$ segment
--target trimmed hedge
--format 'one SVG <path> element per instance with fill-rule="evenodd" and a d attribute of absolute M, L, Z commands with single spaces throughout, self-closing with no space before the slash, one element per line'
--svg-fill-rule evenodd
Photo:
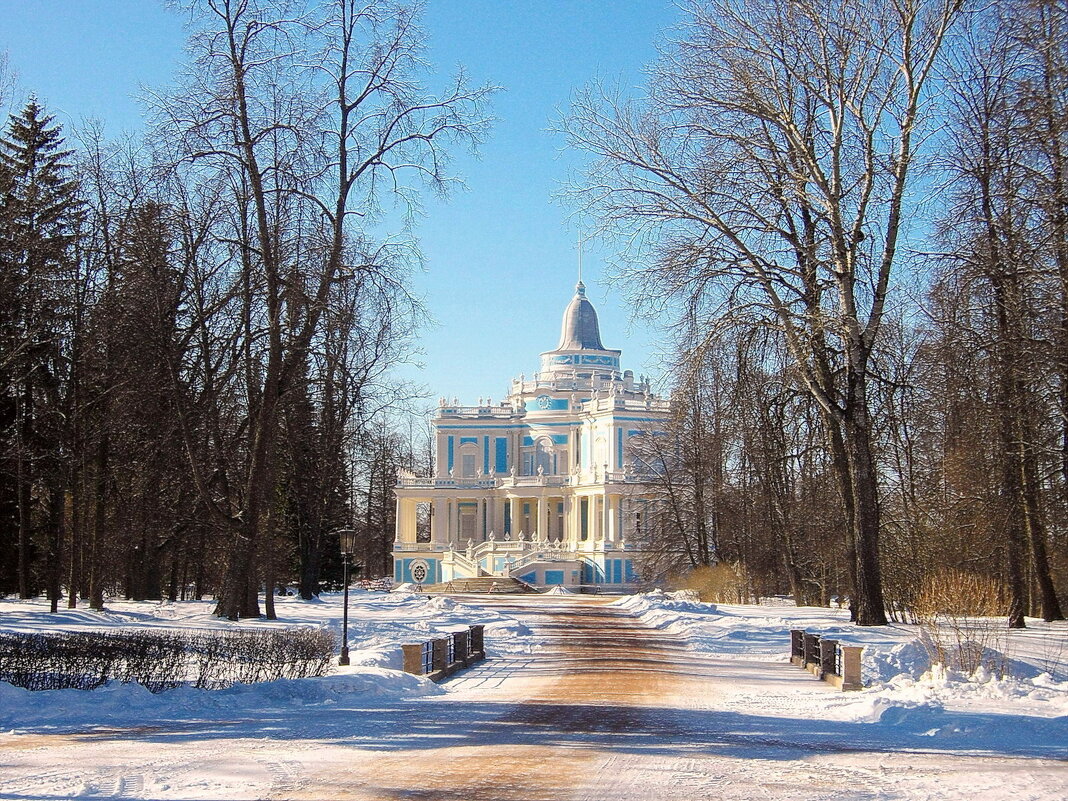
<path fill-rule="evenodd" d="M 114 680 L 141 684 L 154 693 L 184 685 L 216 690 L 237 684 L 327 675 L 335 652 L 335 636 L 322 629 L 304 627 L 269 631 L 213 630 L 199 632 L 122 630 L 111 632 L 0 633 L 0 680 L 31 690 L 92 689 Z"/>

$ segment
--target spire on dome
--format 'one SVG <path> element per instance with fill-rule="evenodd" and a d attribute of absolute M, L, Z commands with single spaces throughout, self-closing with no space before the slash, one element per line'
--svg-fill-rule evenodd
<path fill-rule="evenodd" d="M 597 314 L 593 306 L 585 296 L 585 284 L 580 280 L 576 286 L 575 295 L 565 310 L 562 323 L 561 338 L 556 350 L 605 350 L 600 338 Z"/>

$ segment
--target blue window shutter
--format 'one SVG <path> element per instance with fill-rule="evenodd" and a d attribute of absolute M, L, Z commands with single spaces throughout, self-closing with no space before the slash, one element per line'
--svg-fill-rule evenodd
<path fill-rule="evenodd" d="M 495 444 L 495 472 L 499 474 L 503 474 L 508 472 L 507 446 L 507 437 L 497 437 Z"/>

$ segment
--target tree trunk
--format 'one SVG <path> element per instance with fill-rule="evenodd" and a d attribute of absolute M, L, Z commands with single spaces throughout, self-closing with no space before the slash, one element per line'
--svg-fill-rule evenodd
<path fill-rule="evenodd" d="M 850 459 L 854 513 L 854 540 L 856 548 L 855 569 L 855 623 L 863 626 L 886 625 L 885 607 L 882 592 L 879 551 L 880 517 L 876 474 L 871 451 L 869 423 L 864 399 L 860 396 L 854 410 L 854 417 L 846 421 L 846 444 Z"/>
<path fill-rule="evenodd" d="M 320 579 L 322 559 L 321 547 L 318 547 L 317 541 L 312 541 L 310 537 L 304 537 L 301 541 L 300 578 L 299 595 L 304 600 L 310 600 L 318 596 L 320 589 Z"/>
<path fill-rule="evenodd" d="M 31 383 L 28 378 L 22 386 L 17 453 L 18 508 L 19 520 L 18 547 L 18 568 L 19 598 L 28 600 L 32 595 L 34 590 L 31 579 L 32 547 L 32 483 L 34 476 L 31 459 L 28 452 L 32 434 L 32 390 Z"/>
<path fill-rule="evenodd" d="M 274 557 L 268 554 L 264 564 L 264 591 L 265 605 L 264 609 L 266 619 L 271 620 L 277 620 L 277 616 L 275 608 L 275 596 L 277 585 L 275 562 Z"/>
<path fill-rule="evenodd" d="M 76 608 L 82 585 L 83 540 L 84 510 L 83 505 L 84 501 L 83 484 L 85 474 L 83 454 L 79 453 L 77 466 L 73 474 L 71 484 L 71 516 L 68 585 L 68 608 L 72 609 Z M 81 452 L 84 447 L 84 440 L 77 449 Z"/>
<path fill-rule="evenodd" d="M 1002 462 L 1000 496 L 1005 525 L 1005 545 L 1007 577 L 1010 595 L 1009 624 L 1011 628 L 1024 628 L 1027 605 L 1025 569 L 1026 539 L 1022 481 L 1023 473 L 1021 446 L 1019 441 L 1017 404 L 1021 402 L 1016 374 L 1019 355 L 1015 346 L 1016 340 L 1012 322 L 1013 312 L 1018 309 L 1017 298 L 1018 287 L 1010 279 L 994 274 L 991 279 L 994 291 L 998 339 L 995 362 L 999 395 L 997 402 L 998 424 Z"/>
<path fill-rule="evenodd" d="M 63 544 L 65 494 L 65 486 L 60 472 L 56 469 L 49 478 L 47 517 L 48 537 L 48 594 L 50 602 L 50 611 L 54 613 L 58 612 L 58 605 L 62 595 L 62 584 L 63 566 L 62 562 Z"/>
<path fill-rule="evenodd" d="M 1031 559 L 1031 565 L 1038 591 L 1041 617 L 1047 622 L 1064 619 L 1051 575 L 1046 545 L 1046 527 L 1043 517 L 1037 463 L 1034 446 L 1030 444 L 1035 441 L 1029 410 L 1024 409 L 1021 422 L 1025 428 L 1025 435 L 1021 437 L 1021 447 L 1026 448 L 1021 460 L 1022 474 L 1021 478 L 1023 507 Z"/>
<path fill-rule="evenodd" d="M 856 597 L 857 587 L 856 505 L 850 461 L 846 449 L 840 426 L 836 419 L 821 408 L 821 418 L 827 432 L 828 447 L 831 465 L 842 506 L 844 520 L 842 528 L 845 538 L 846 561 L 850 602 L 850 620 L 857 622 Z"/>
<path fill-rule="evenodd" d="M 91 609 L 104 610 L 104 601 L 102 566 L 102 551 L 107 520 L 107 507 L 106 503 L 109 454 L 109 435 L 106 430 L 101 432 L 95 455 L 93 497 L 94 511 L 89 552 L 89 604 Z"/>
<path fill-rule="evenodd" d="M 230 559 L 224 576 L 222 588 L 215 611 L 215 615 L 233 620 L 260 616 L 256 593 L 255 549 L 257 534 L 257 526 L 253 523 L 246 521 L 235 533 L 236 540 L 231 549 Z"/>

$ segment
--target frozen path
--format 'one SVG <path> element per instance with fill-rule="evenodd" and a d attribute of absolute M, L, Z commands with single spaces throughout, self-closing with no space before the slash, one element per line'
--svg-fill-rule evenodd
<path fill-rule="evenodd" d="M 927 736 L 922 719 L 896 725 L 813 721 L 789 715 L 789 699 L 799 694 L 835 692 L 788 665 L 703 657 L 596 598 L 541 597 L 466 600 L 503 608 L 548 637 L 545 646 L 530 656 L 493 658 L 450 680 L 447 695 L 356 708 L 288 706 L 231 719 L 164 720 L 132 730 L 0 736 L 0 800 L 37 801 L 54 798 L 205 799 L 433 799 L 465 801 L 724 799 L 1068 799 L 1068 765 L 1063 741 L 1037 735 L 1032 746 L 1001 747 L 996 729 L 980 737 L 942 738 Z M 976 729 L 1025 724 L 1004 716 L 976 716 Z"/>

